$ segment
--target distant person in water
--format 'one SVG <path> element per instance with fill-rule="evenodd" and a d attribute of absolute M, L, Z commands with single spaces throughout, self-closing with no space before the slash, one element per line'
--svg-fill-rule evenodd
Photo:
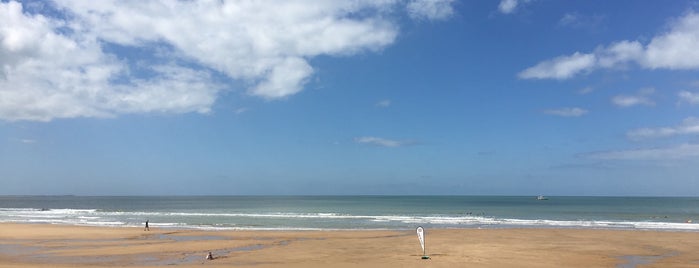
<path fill-rule="evenodd" d="M 213 260 L 214 258 L 211 252 L 208 252 L 207 256 L 204 258 L 207 260 Z"/>
<path fill-rule="evenodd" d="M 145 225 L 144 231 L 149 231 L 149 220 L 146 220 Z"/>

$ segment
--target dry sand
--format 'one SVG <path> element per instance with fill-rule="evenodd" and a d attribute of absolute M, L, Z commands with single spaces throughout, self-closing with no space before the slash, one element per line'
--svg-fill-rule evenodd
<path fill-rule="evenodd" d="M 39 224 L 0 224 L 0 267 L 91 267 L 100 266 L 145 267 L 176 265 L 180 267 L 434 267 L 690 267 L 699 267 L 699 232 L 687 232 L 559 229 L 470 229 L 426 230 L 427 253 L 432 259 L 421 260 L 422 252 L 414 230 L 396 231 L 209 231 L 164 229 L 120 228 L 63 226 Z M 209 261 L 203 259 L 210 250 L 216 259 Z"/>

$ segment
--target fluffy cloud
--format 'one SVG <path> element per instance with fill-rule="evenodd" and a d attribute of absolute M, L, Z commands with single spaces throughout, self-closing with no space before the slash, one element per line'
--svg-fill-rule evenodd
<path fill-rule="evenodd" d="M 313 72 L 312 68 L 304 59 L 293 57 L 288 57 L 273 65 L 266 75 L 266 78 L 250 91 L 255 95 L 262 96 L 268 98 L 279 98 L 295 94 L 301 90 L 306 78 Z"/>
<path fill-rule="evenodd" d="M 233 111 L 235 113 L 233 114 L 239 115 L 245 113 L 249 111 L 249 108 L 243 107 L 242 108 L 238 108 Z"/>
<path fill-rule="evenodd" d="M 588 86 L 589 87 L 585 87 L 578 90 L 577 93 L 583 95 L 591 93 L 595 90 L 595 88 Z"/>
<path fill-rule="evenodd" d="M 413 144 L 413 142 L 399 141 L 381 138 L 377 137 L 372 137 L 368 136 L 366 137 L 358 137 L 353 140 L 357 143 L 372 145 L 384 147 L 398 147 Z"/>
<path fill-rule="evenodd" d="M 390 106 L 392 104 L 391 100 L 383 100 L 378 102 L 374 105 L 377 107 L 385 108 Z"/>
<path fill-rule="evenodd" d="M 684 119 L 681 125 L 673 127 L 647 128 L 636 129 L 628 132 L 627 135 L 628 138 L 634 140 L 639 140 L 651 138 L 657 138 L 674 136 L 678 135 L 699 134 L 699 118 L 690 117 L 685 119 Z"/>
<path fill-rule="evenodd" d="M 278 2 L 250 1 L 124 1 L 110 0 L 98 1 L 64 0 L 45 5 L 51 10 L 43 14 L 23 11 L 22 4 L 15 2 L 0 2 L 0 80 L 0 120 L 30 120 L 47 121 L 57 118 L 90 117 L 109 117 L 124 113 L 161 112 L 165 113 L 208 112 L 224 86 L 214 76 L 235 80 L 246 86 L 249 94 L 268 99 L 284 98 L 299 93 L 315 71 L 308 60 L 319 55 L 345 56 L 366 52 L 378 51 L 393 43 L 398 35 L 398 27 L 389 15 L 396 9 L 408 10 L 410 17 L 425 19 L 443 19 L 453 14 L 452 0 L 378 1 L 324 1 L 294 0 Z M 141 52 L 144 56 L 120 53 L 118 49 Z"/>
<path fill-rule="evenodd" d="M 643 45 L 636 41 L 620 41 L 622 42 L 617 42 L 605 48 L 600 48 L 595 52 L 595 56 L 597 67 L 606 68 L 614 68 L 620 66 L 622 66 L 628 62 L 643 58 L 644 54 Z"/>
<path fill-rule="evenodd" d="M 564 26 L 575 25 L 579 23 L 581 19 L 580 15 L 576 13 L 567 13 L 559 20 L 558 25 L 560 26 Z"/>
<path fill-rule="evenodd" d="M 24 14 L 21 4 L 14 2 L 0 3 L 0 33 L 0 56 L 2 60 L 2 73 L 0 81 L 0 119 L 48 121 L 54 118 L 87 117 L 107 117 L 119 113 L 142 112 L 208 112 L 218 89 L 216 85 L 208 81 L 208 74 L 177 66 L 152 66 L 147 68 L 155 74 L 149 79 L 132 79 L 126 83 L 114 83 L 113 80 L 121 76 L 128 76 L 128 66 L 114 57 L 103 52 L 99 43 L 94 37 L 77 34 L 73 35 L 60 34 L 58 28 L 67 26 L 65 22 L 38 15 Z"/>
<path fill-rule="evenodd" d="M 699 93 L 695 92 L 686 91 L 682 91 L 678 93 L 678 95 L 680 99 L 680 103 L 685 102 L 686 102 L 693 105 L 695 104 L 699 104 Z"/>
<path fill-rule="evenodd" d="M 501 0 L 501 1 L 498 7 L 498 10 L 503 13 L 508 14 L 514 12 L 514 11 L 518 4 L 518 1 L 516 0 Z"/>
<path fill-rule="evenodd" d="M 629 107 L 639 105 L 654 106 L 655 102 L 649 97 L 656 91 L 652 88 L 645 88 L 647 89 L 642 89 L 635 95 L 619 95 L 612 98 L 612 103 L 620 107 Z"/>
<path fill-rule="evenodd" d="M 587 114 L 588 112 L 587 110 L 580 108 L 574 107 L 572 108 L 563 108 L 557 109 L 545 110 L 544 113 L 552 115 L 560 116 L 565 117 L 578 117 Z"/>
<path fill-rule="evenodd" d="M 498 6 L 498 10 L 500 10 L 500 12 L 507 14 L 514 12 L 517 7 L 517 0 L 502 0 Z"/>
<path fill-rule="evenodd" d="M 601 15 L 586 15 L 575 12 L 564 14 L 562 18 L 559 20 L 558 25 L 560 27 L 568 27 L 572 28 L 581 29 L 595 30 L 605 21 L 606 17 Z"/>
<path fill-rule="evenodd" d="M 676 160 L 699 157 L 699 144 L 683 144 L 674 147 L 656 148 L 645 149 L 625 150 L 614 151 L 598 152 L 584 155 L 589 158 L 605 160 Z"/>
<path fill-rule="evenodd" d="M 644 96 L 619 95 L 612 98 L 612 103 L 620 107 L 629 107 L 639 105 L 643 105 L 652 106 L 656 104 L 653 101 L 648 98 Z"/>
<path fill-rule="evenodd" d="M 699 14 L 692 12 L 681 18 L 674 23 L 671 31 L 662 35 L 654 37 L 646 47 L 645 54 L 641 61 L 642 65 L 649 68 L 684 69 L 694 69 L 699 68 Z"/>
<path fill-rule="evenodd" d="M 454 14 L 454 10 L 452 6 L 454 0 L 412 0 L 408 2 L 407 8 L 409 16 L 415 19 L 420 19 L 437 20 L 446 19 Z"/>
<path fill-rule="evenodd" d="M 546 78 L 565 79 L 572 77 L 580 72 L 587 71 L 593 68 L 595 64 L 595 56 L 591 54 L 582 54 L 577 52 L 570 56 L 564 56 L 542 62 L 521 72 L 519 75 L 520 78 L 529 79 L 542 79 Z"/>
<path fill-rule="evenodd" d="M 532 0 L 501 0 L 498 6 L 498 10 L 502 13 L 506 14 L 510 14 L 515 12 L 517 8 L 522 6 L 522 5 L 527 3 L 531 1 Z"/>
<path fill-rule="evenodd" d="M 526 79 L 567 79 L 586 71 L 602 68 L 615 68 L 630 63 L 635 63 L 643 68 L 652 69 L 669 69 L 673 70 L 684 69 L 699 69 L 699 14 L 691 12 L 673 22 L 669 31 L 653 37 L 649 43 L 644 46 L 641 42 L 624 40 L 605 47 L 600 47 L 591 53 L 583 54 L 576 52 L 570 56 L 562 56 L 542 62 L 521 72 L 518 77 Z"/>
<path fill-rule="evenodd" d="M 375 12 L 379 8 L 390 6 L 390 2 L 367 2 L 305 1 L 261 2 L 177 1 L 171 0 L 140 2 L 108 1 L 85 1 L 75 0 L 58 3 L 81 19 L 90 34 L 110 42 L 134 46 L 159 42 L 164 42 L 173 47 L 174 53 L 185 59 L 193 61 L 226 74 L 231 78 L 244 80 L 254 84 L 248 89 L 251 94 L 271 99 L 286 97 L 301 91 L 306 80 L 313 73 L 313 69 L 306 60 L 317 55 L 347 55 L 366 50 L 378 50 L 393 42 L 397 34 L 397 29 L 393 24 L 379 16 L 363 16 L 349 17 L 352 13 Z"/>
<path fill-rule="evenodd" d="M 13 119 L 46 120 L 45 111 L 50 110 L 61 116 L 69 116 L 79 114 L 89 114 L 96 115 L 101 113 L 90 107 L 71 105 L 74 100 L 61 92 L 70 91 L 89 98 L 90 92 L 95 86 L 99 86 L 104 77 L 119 70 L 121 66 L 112 60 L 104 57 L 92 40 L 72 40 L 54 32 L 54 22 L 40 15 L 30 16 L 23 14 L 21 4 L 14 2 L 0 3 L 0 40 L 0 57 L 2 65 L 0 76 L 0 117 Z M 75 85 L 89 85 L 79 87 Z"/>

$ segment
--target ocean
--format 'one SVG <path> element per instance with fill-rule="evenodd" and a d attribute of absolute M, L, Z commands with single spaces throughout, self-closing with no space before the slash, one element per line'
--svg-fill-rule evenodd
<path fill-rule="evenodd" d="M 46 196 L 0 196 L 0 222 L 60 224 L 123 227 L 143 226 L 148 219 L 151 227 L 174 228 L 248 230 L 392 230 L 413 229 L 420 225 L 426 228 L 577 228 L 600 229 L 636 229 L 682 231 L 699 231 L 699 198 L 665 197 L 550 197 L 546 200 L 538 200 L 532 196 L 184 196 L 120 197 Z"/>

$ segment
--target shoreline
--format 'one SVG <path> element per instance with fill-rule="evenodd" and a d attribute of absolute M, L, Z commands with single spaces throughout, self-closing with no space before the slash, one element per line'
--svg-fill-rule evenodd
<path fill-rule="evenodd" d="M 648 223 L 671 224 L 679 224 L 693 227 L 691 228 L 646 228 L 623 226 L 593 226 L 571 225 L 494 225 L 490 224 L 478 225 L 465 225 L 460 227 L 448 226 L 432 226 L 428 225 L 422 226 L 433 230 L 446 230 L 479 229 L 488 230 L 511 229 L 550 229 L 573 230 L 600 230 L 623 231 L 641 231 L 674 232 L 699 233 L 699 222 L 678 223 L 672 222 L 650 222 Z M 196 231 L 220 231 L 224 232 L 228 231 L 275 232 L 315 231 L 319 232 L 328 231 L 407 231 L 414 230 L 418 225 L 405 228 L 343 228 L 301 227 L 297 228 L 293 227 L 219 227 L 189 226 L 185 225 L 177 226 L 166 224 L 161 225 L 157 223 L 150 222 L 151 228 L 156 228 L 165 230 Z M 66 226 L 85 227 L 108 228 L 143 228 L 143 225 L 113 225 L 82 223 L 64 223 L 42 222 L 4 222 L 0 221 L 0 226 L 4 224 L 37 225 Z"/>
<path fill-rule="evenodd" d="M 41 224 L 0 223 L 0 267 L 44 267 L 48 265 L 63 267 L 98 267 L 103 266 L 154 267 L 172 265 L 191 267 L 204 265 L 216 267 L 326 267 L 331 265 L 335 267 L 455 267 L 630 267 L 696 267 L 699 263 L 699 232 L 643 230 L 617 230 L 546 228 L 426 229 L 426 248 L 431 260 L 421 260 L 422 251 L 414 230 L 344 230 L 298 231 L 200 230 L 151 227 L 151 231 L 143 231 L 143 227 L 101 227 Z M 204 257 L 210 250 L 216 259 L 207 262 Z"/>

